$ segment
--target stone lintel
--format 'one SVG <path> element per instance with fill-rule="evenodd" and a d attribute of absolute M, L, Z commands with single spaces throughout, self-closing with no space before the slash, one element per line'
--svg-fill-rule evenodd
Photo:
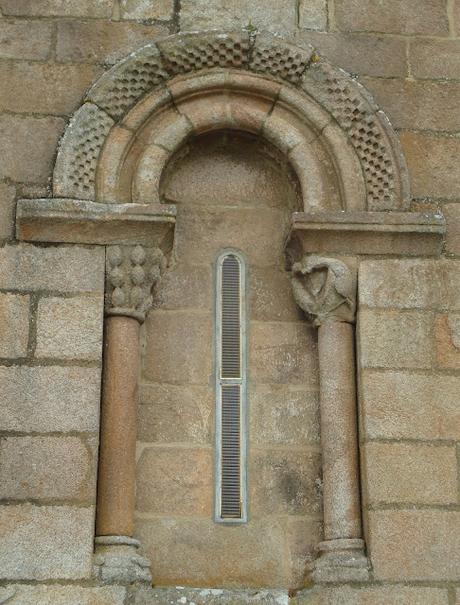
<path fill-rule="evenodd" d="M 20 199 L 17 204 L 16 221 L 16 236 L 21 241 L 104 245 L 117 244 L 140 244 L 159 248 L 166 254 L 172 249 L 176 211 L 174 205 L 155 205 L 127 203 L 123 204 L 109 204 L 83 200 L 59 198 L 49 199 Z"/>
<path fill-rule="evenodd" d="M 347 212 L 293 213 L 286 246 L 291 258 L 297 260 L 306 253 L 356 255 L 378 255 L 437 256 L 441 254 L 446 228 L 445 218 L 441 215 L 432 213 L 398 212 Z"/>

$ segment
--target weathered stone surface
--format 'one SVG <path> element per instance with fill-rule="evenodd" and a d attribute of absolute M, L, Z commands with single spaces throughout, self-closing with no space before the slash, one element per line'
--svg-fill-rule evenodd
<path fill-rule="evenodd" d="M 460 255 L 460 204 L 456 203 L 451 204 L 443 204 L 443 212 L 446 218 L 447 224 L 446 249 L 448 254 L 458 256 Z"/>
<path fill-rule="evenodd" d="M 47 358 L 51 357 L 69 359 L 100 360 L 102 343 L 103 303 L 102 298 L 86 297 L 63 298 L 51 297 L 41 299 L 38 306 L 37 327 L 37 337 L 36 356 L 40 358 Z"/>
<path fill-rule="evenodd" d="M 460 369 L 460 315 L 456 314 L 449 314 L 447 315 L 437 315 L 435 322 L 435 330 L 436 352 L 438 367 L 446 369 Z"/>
<path fill-rule="evenodd" d="M 400 136 L 407 161 L 411 180 L 411 192 L 416 197 L 430 196 L 436 198 L 457 199 L 460 195 L 460 180 L 459 176 L 460 156 L 460 139 L 454 137 L 436 136 L 430 134 L 404 132 Z"/>
<path fill-rule="evenodd" d="M 63 119 L 52 117 L 36 117 L 2 114 L 0 118 L 0 137 L 2 141 L 2 152 L 0 160 L 0 177 L 7 177 L 17 181 L 30 181 L 36 183 L 46 184 L 51 172 L 58 140 L 64 129 L 65 123 Z"/>
<path fill-rule="evenodd" d="M 416 444 L 386 443 L 368 443 L 363 447 L 364 458 L 365 486 L 368 504 L 389 503 L 436 504 L 453 504 L 457 502 L 457 471 L 456 452 L 454 446 L 439 446 Z"/>
<path fill-rule="evenodd" d="M 35 367 L 0 367 L 0 389 L 2 393 L 2 404 L 0 408 L 0 424 L 4 430 L 25 432 L 30 431 L 43 432 L 98 431 L 99 401 L 100 370 L 95 368 Z"/>
<path fill-rule="evenodd" d="M 16 500 L 31 499 L 36 500 L 53 498 L 59 500 L 71 499 L 89 502 L 94 502 L 96 473 L 95 442 L 90 446 L 77 437 L 5 437 L 0 443 L 0 467 L 1 497 Z"/>
<path fill-rule="evenodd" d="M 409 63 L 412 75 L 417 78 L 443 79 L 445 78 L 460 79 L 460 41 L 458 40 L 415 38 L 410 40 L 409 51 Z"/>
<path fill-rule="evenodd" d="M 29 332 L 29 315 L 30 297 L 26 295 L 22 295 L 6 293 L 0 293 L 0 328 L 2 335 L 0 342 L 0 357 L 8 357 L 13 358 L 25 356 L 27 352 Z"/>
<path fill-rule="evenodd" d="M 339 29 L 345 31 L 371 31 L 393 33 L 444 35 L 448 35 L 448 22 L 445 4 L 442 0 L 429 0 L 423 4 L 423 10 L 419 10 L 421 5 L 413 0 L 387 0 L 385 4 L 371 0 L 337 0 L 335 4 L 335 20 Z"/>
<path fill-rule="evenodd" d="M 144 374 L 147 380 L 154 382 L 161 382 L 179 384 L 189 383 L 205 385 L 209 383 L 212 373 L 212 359 L 208 352 L 212 350 L 212 315 L 207 313 L 181 312 L 158 312 L 151 312 L 146 321 L 146 362 L 144 366 Z"/>
<path fill-rule="evenodd" d="M 5 183 L 0 183 L 0 238 L 11 238 L 14 233 L 14 206 L 16 191 L 14 187 Z"/>
<path fill-rule="evenodd" d="M 153 602 L 157 605 L 170 605 L 173 603 L 195 605 L 287 605 L 289 599 L 287 590 L 229 589 L 201 588 L 179 587 L 170 588 L 159 587 L 151 588 L 140 588 L 135 594 L 134 605 L 149 605 Z"/>
<path fill-rule="evenodd" d="M 152 562 L 152 567 L 155 571 L 156 583 L 160 586 L 173 586 L 186 584 L 219 586 L 223 588 L 237 584 L 249 587 L 280 587 L 283 583 L 283 572 L 282 567 L 283 551 L 279 545 L 284 543 L 285 528 L 283 524 L 272 516 L 269 520 L 258 521 L 254 520 L 247 524 L 232 526 L 216 524 L 210 519 L 175 519 L 167 518 L 137 519 L 137 532 L 141 536 L 145 552 Z M 162 544 L 161 550 L 157 547 Z"/>
<path fill-rule="evenodd" d="M 0 507 L 0 577 L 10 579 L 38 580 L 51 579 L 74 579 L 89 578 L 91 574 L 91 562 L 93 547 L 94 508 L 79 508 L 64 506 L 45 506 L 39 507 L 25 504 Z"/>
<path fill-rule="evenodd" d="M 302 387 L 291 387 L 287 385 L 256 385 L 249 393 L 250 403 L 250 427 L 251 443 L 261 446 L 268 444 L 300 446 L 315 444 L 319 444 L 319 414 L 318 393 L 314 390 L 307 390 Z"/>
<path fill-rule="evenodd" d="M 458 539 L 460 528 L 460 513 L 456 511 L 429 510 L 397 511 L 387 511 L 369 512 L 370 523 L 369 528 L 370 546 L 374 575 L 377 580 L 405 581 L 409 580 L 438 581 L 449 580 L 458 581 L 460 576 L 460 553 L 458 547 Z"/>
<path fill-rule="evenodd" d="M 144 449 L 139 460 L 137 468 L 137 486 L 136 493 L 137 509 L 144 512 L 167 515 L 173 515 L 199 517 L 208 517 L 212 516 L 213 490 L 213 460 L 212 451 L 208 449 L 174 448 L 170 447 L 166 448 L 153 447 Z"/>
<path fill-rule="evenodd" d="M 249 351 L 249 363 L 252 379 L 262 383 L 300 384 L 317 387 L 316 332 L 304 322 L 251 322 L 251 335 Z"/>
<path fill-rule="evenodd" d="M 0 0 L 0 8 L 4 15 L 33 16 L 43 17 L 60 16 L 64 16 L 104 18 L 109 18 L 112 13 L 113 0 L 41 0 L 37 4 L 36 0 Z"/>
<path fill-rule="evenodd" d="M 121 16 L 124 19 L 148 20 L 152 19 L 167 20 L 171 18 L 174 10 L 174 4 L 173 0 L 158 0 L 154 2 L 150 0 L 121 0 L 120 4 Z"/>
<path fill-rule="evenodd" d="M 222 28 L 226 29 L 237 28 L 251 25 L 259 29 L 278 32 L 282 31 L 286 32 L 294 29 L 296 22 L 296 9 L 294 0 L 281 0 L 268 11 L 262 5 L 246 0 L 234 0 L 230 1 L 218 0 L 210 4 L 204 0 L 184 0 L 181 4 L 180 18 L 181 22 L 181 29 L 185 31 L 189 30 Z"/>
<path fill-rule="evenodd" d="M 213 298 L 212 287 L 212 274 L 211 267 L 193 266 L 178 263 L 175 267 L 167 270 L 162 277 L 154 295 L 153 308 L 167 310 L 190 309 L 196 309 L 211 310 Z"/>
<path fill-rule="evenodd" d="M 313 562 L 317 557 L 317 546 L 321 542 L 323 535 L 322 521 L 319 514 L 318 518 L 311 516 L 307 517 L 293 516 L 287 518 L 286 538 L 287 550 L 286 556 L 289 567 L 288 580 L 289 586 L 297 588 L 302 588 L 310 583 L 310 575 Z M 311 605 L 317 602 L 312 600 Z"/>
<path fill-rule="evenodd" d="M 11 598 L 7 601 L 8 605 L 124 605 L 127 591 L 125 587 L 94 587 L 88 588 L 75 585 L 59 586 L 61 585 L 38 585 L 34 586 L 17 584 L 10 584 L 8 588 L 3 589 L 6 595 L 11 594 Z M 4 595 L 1 592 L 0 598 Z"/>
<path fill-rule="evenodd" d="M 296 321 L 304 319 L 304 314 L 295 302 L 292 292 L 288 271 L 280 271 L 273 268 L 263 268 L 255 267 L 251 269 L 249 283 L 250 293 L 249 310 L 251 319 L 258 321 Z"/>
<path fill-rule="evenodd" d="M 365 587 L 367 586 L 356 587 L 344 586 L 329 588 L 321 587 L 319 605 L 395 605 L 399 604 L 416 605 L 447 605 L 449 601 L 448 598 L 447 590 L 440 588 L 405 586 L 402 585 L 398 586 L 377 586 Z M 310 601 L 308 593 L 305 598 L 300 595 L 294 599 L 292 605 L 316 605 L 316 601 Z"/>
<path fill-rule="evenodd" d="M 22 244 L 18 246 L 6 246 L 0 249 L 0 287 L 6 289 L 14 289 L 22 291 L 40 290 L 57 291 L 64 293 L 87 292 L 103 293 L 104 285 L 104 270 L 105 256 L 103 247 L 95 247 L 91 249 L 74 246 L 40 247 L 28 244 Z"/>
<path fill-rule="evenodd" d="M 158 37 L 168 35 L 166 27 L 109 21 L 72 21 L 63 21 L 58 24 L 57 48 L 56 52 L 58 61 L 71 62 L 100 63 L 111 64 L 123 58 L 129 53 Z"/>
<path fill-rule="evenodd" d="M 379 106 L 385 111 L 394 127 L 402 129 L 433 130 L 456 132 L 460 127 L 460 117 L 455 109 L 460 103 L 460 85 L 455 82 L 443 82 L 413 81 L 398 79 L 379 79 L 363 78 L 362 83 L 373 95 Z M 443 110 L 439 111 L 440 106 Z"/>
<path fill-rule="evenodd" d="M 405 77 L 407 72 L 406 49 L 406 41 L 398 37 L 334 32 L 311 32 L 305 33 L 301 32 L 295 36 L 298 43 L 308 43 L 314 46 L 317 50 L 334 64 L 350 72 L 365 76 L 390 77 Z"/>
<path fill-rule="evenodd" d="M 13 21 L 2 20 L 0 23 L 0 57 L 6 59 L 24 59 L 43 60 L 47 59 L 51 50 L 52 36 L 52 27 L 50 23 L 37 21 L 25 21 L 21 20 Z"/>
<path fill-rule="evenodd" d="M 207 386 L 186 386 L 163 384 L 142 384 L 140 388 L 140 399 L 141 405 L 138 406 L 138 440 L 144 442 L 173 443 L 182 442 L 200 444 L 210 444 L 214 409 L 214 388 Z"/>
<path fill-rule="evenodd" d="M 368 370 L 363 373 L 362 386 L 363 424 L 365 436 L 369 438 L 380 438 L 389 439 L 394 438 L 417 439 L 458 439 L 460 435 L 460 411 L 458 407 L 458 393 L 460 389 L 460 378 L 455 376 L 433 376 L 390 371 L 383 373 Z"/>
<path fill-rule="evenodd" d="M 327 27 L 327 0 L 301 0 L 299 6 L 299 27 L 311 30 L 325 30 Z"/>
<path fill-rule="evenodd" d="M 359 314 L 358 323 L 358 334 L 360 345 L 360 362 L 363 367 L 414 368 L 430 368 L 432 361 L 431 318 L 428 313 L 413 311 L 404 312 L 363 309 Z"/>
<path fill-rule="evenodd" d="M 0 79 L 9 84 L 0 89 L 0 109 L 5 111 L 39 113 L 59 115 L 70 115 L 80 104 L 85 91 L 93 81 L 102 72 L 99 68 L 87 65 L 64 65 L 45 63 L 8 62 L 0 65 Z M 32 88 L 36 94 L 29 94 Z M 26 81 L 28 86 L 23 86 Z"/>
<path fill-rule="evenodd" d="M 251 476 L 249 501 L 254 518 L 259 518 L 266 515 L 306 515 L 319 512 L 321 506 L 318 486 L 321 480 L 321 466 L 320 453 L 305 450 L 291 451 L 278 451 L 274 450 L 262 451 L 252 451 L 249 461 L 249 476 Z"/>

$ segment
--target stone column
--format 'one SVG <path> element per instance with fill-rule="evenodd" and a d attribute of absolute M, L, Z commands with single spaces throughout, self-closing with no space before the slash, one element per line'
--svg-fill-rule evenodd
<path fill-rule="evenodd" d="M 323 472 L 324 540 L 318 547 L 320 555 L 315 564 L 313 579 L 318 582 L 335 582 L 362 581 L 368 579 L 368 565 L 362 533 L 359 480 L 356 385 L 354 330 L 356 299 L 356 272 L 339 260 L 311 255 L 294 264 L 292 270 L 292 283 L 295 300 L 318 330 L 322 462 Z"/>
<path fill-rule="evenodd" d="M 140 327 L 152 302 L 152 288 L 159 278 L 163 257 L 161 251 L 137 246 L 107 246 L 106 276 L 106 291 L 103 382 L 101 412 L 101 423 L 96 523 L 96 544 L 95 573 L 105 582 L 130 583 L 136 581 L 151 582 L 149 562 L 137 553 L 139 543 L 134 537 L 136 420 L 137 410 L 137 393 L 139 374 L 139 339 Z"/>

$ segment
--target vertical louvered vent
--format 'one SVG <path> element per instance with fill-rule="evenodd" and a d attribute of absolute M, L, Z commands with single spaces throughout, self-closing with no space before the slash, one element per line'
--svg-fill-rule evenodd
<path fill-rule="evenodd" d="M 244 272 L 241 258 L 230 252 L 219 258 L 217 281 L 217 354 L 217 419 L 216 444 L 218 485 L 216 492 L 216 519 L 222 521 L 245 521 L 245 486 L 244 449 L 245 445 L 244 424 L 245 367 L 244 316 Z"/>

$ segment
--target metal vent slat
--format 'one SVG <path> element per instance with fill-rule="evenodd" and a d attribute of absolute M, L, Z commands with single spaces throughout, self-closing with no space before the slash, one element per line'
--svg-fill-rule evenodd
<path fill-rule="evenodd" d="M 240 302 L 240 265 L 238 259 L 232 255 L 228 255 L 224 260 L 222 264 L 222 294 L 221 307 L 222 311 L 221 324 L 221 376 L 224 378 L 241 378 L 241 343 Z"/>
<path fill-rule="evenodd" d="M 221 429 L 222 435 L 221 458 L 222 469 L 221 500 L 221 514 L 222 518 L 241 518 L 241 507 L 240 462 L 241 464 L 240 441 L 241 399 L 241 389 L 239 385 L 223 385 L 221 388 L 221 398 L 222 406 L 221 419 L 222 425 Z"/>

